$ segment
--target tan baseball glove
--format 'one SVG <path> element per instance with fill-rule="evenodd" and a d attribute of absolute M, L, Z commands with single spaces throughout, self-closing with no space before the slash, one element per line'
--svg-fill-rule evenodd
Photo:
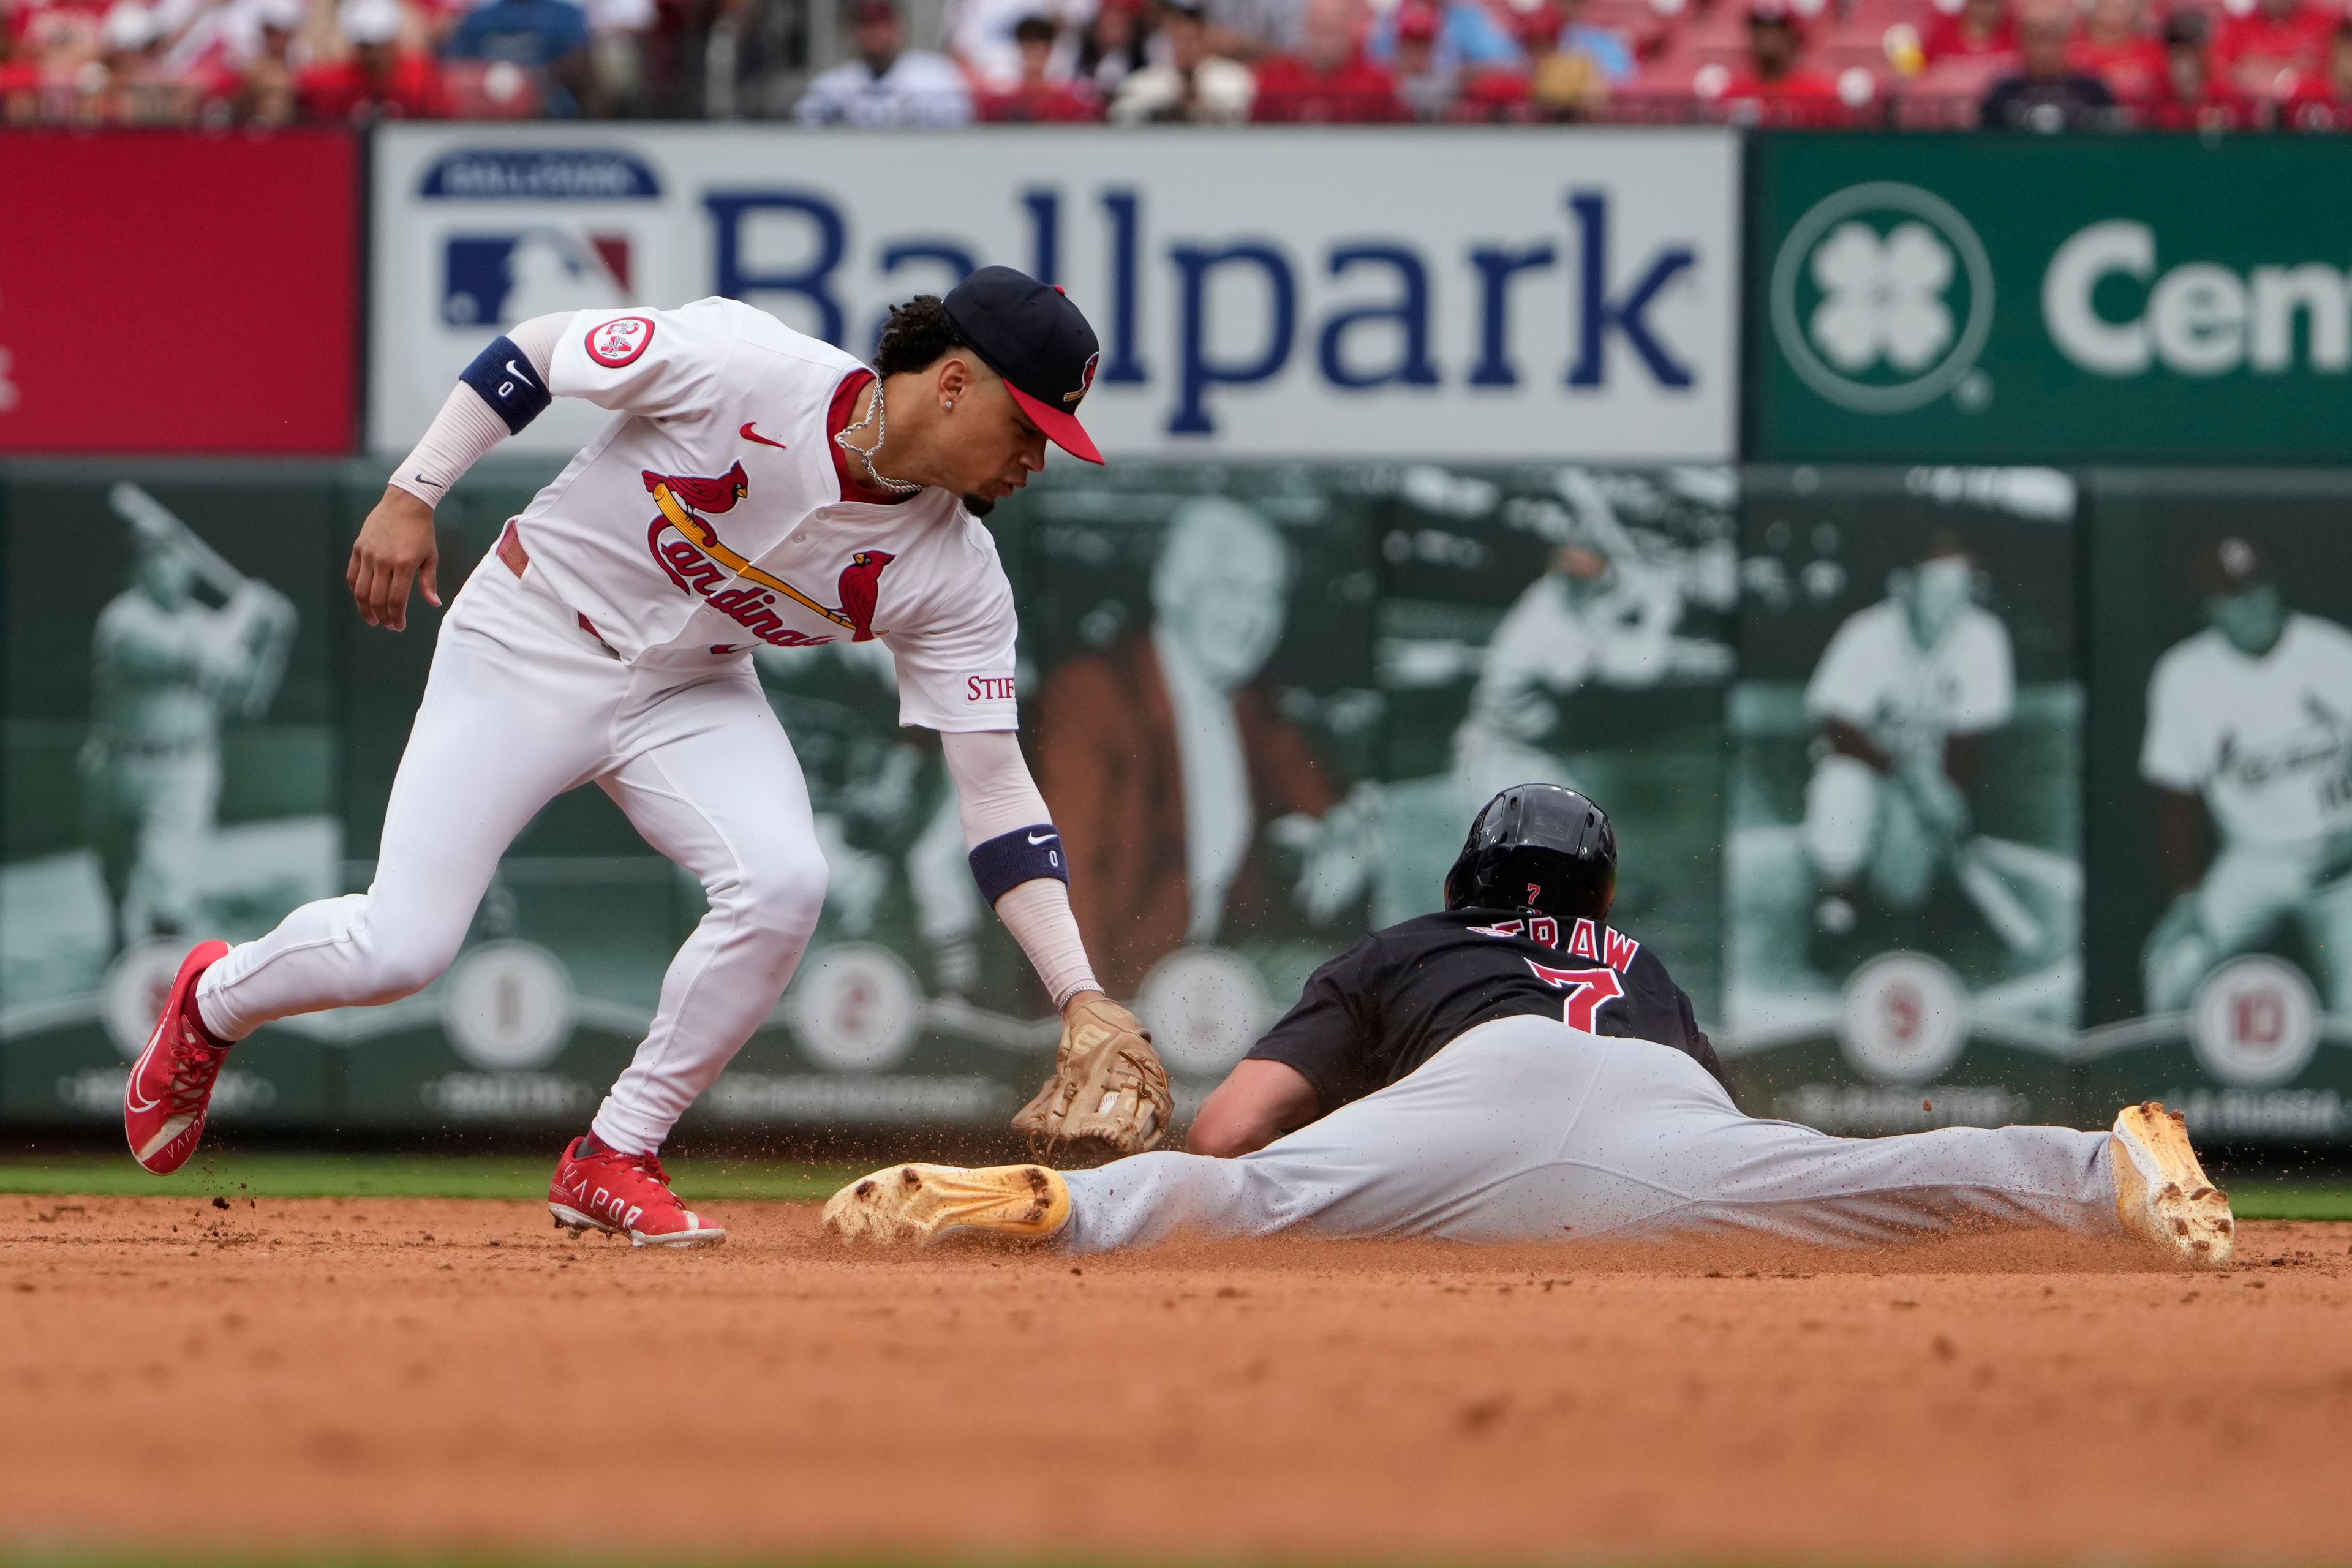
<path fill-rule="evenodd" d="M 1070 1011 L 1058 1047 L 1055 1070 L 1038 1093 L 1013 1120 L 1011 1127 L 1054 1151 L 1091 1142 L 1120 1156 L 1147 1152 L 1160 1143 L 1172 1117 L 1173 1104 L 1166 1071 L 1138 1018 L 1108 997 L 1095 996 Z"/>

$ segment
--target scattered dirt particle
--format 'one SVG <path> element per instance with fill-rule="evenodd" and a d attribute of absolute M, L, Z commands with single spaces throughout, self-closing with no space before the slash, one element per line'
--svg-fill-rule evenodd
<path fill-rule="evenodd" d="M 1460 1424 L 1465 1431 L 1475 1434 L 1486 1431 L 1498 1422 L 1507 1410 L 1508 1402 L 1504 1396 L 1495 1395 L 1475 1401 L 1463 1407 L 1459 1416 Z"/>
<path fill-rule="evenodd" d="M 211 1206 L 217 1210 L 227 1210 L 231 1206 L 226 1196 L 216 1195 L 211 1201 Z"/>
<path fill-rule="evenodd" d="M 1916 1309 L 1919 1304 L 1916 1300 L 1907 1299 L 1895 1299 L 1890 1303 L 1893 1308 L 1900 1310 Z"/>
<path fill-rule="evenodd" d="M 1938 1334 L 1932 1340 L 1932 1350 L 1937 1359 L 1948 1362 L 1957 1359 L 1958 1351 L 1955 1342 L 1946 1335 Z"/>
<path fill-rule="evenodd" d="M 1247 1292 L 1229 1285 L 1220 1288 L 1215 1294 L 1220 1299 L 1238 1299 L 1245 1297 Z"/>

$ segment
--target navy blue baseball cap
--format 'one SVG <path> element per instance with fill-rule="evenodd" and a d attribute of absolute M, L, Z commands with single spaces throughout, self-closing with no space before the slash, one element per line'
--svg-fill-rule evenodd
<path fill-rule="evenodd" d="M 1076 408 L 1091 387 L 1099 359 L 1099 343 L 1090 324 L 1057 286 L 1045 284 L 1006 266 L 981 268 L 944 297 L 944 310 L 959 334 L 1005 383 L 1018 405 L 1057 447 L 1084 460 L 1100 465 L 1104 458 L 1076 418 Z"/>

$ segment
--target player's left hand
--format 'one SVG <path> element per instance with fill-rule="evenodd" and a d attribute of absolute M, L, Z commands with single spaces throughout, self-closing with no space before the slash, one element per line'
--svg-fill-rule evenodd
<path fill-rule="evenodd" d="M 1100 1143 L 1120 1157 L 1150 1151 L 1160 1142 L 1172 1117 L 1173 1104 L 1166 1072 L 1144 1028 L 1132 1014 L 1097 991 L 1075 997 L 1066 1008 L 1055 1070 L 1034 1100 L 1013 1118 L 1012 1128 L 1045 1143 L 1048 1152 L 1088 1142 Z"/>
<path fill-rule="evenodd" d="M 389 486 L 362 526 L 345 574 L 358 611 L 366 624 L 404 631 L 412 578 L 417 579 L 425 601 L 436 608 L 442 605 L 436 584 L 437 550 L 432 509 L 425 500 L 395 486 Z"/>

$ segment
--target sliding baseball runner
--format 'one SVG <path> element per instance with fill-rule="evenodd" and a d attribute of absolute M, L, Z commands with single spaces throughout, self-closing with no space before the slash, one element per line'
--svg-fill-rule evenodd
<path fill-rule="evenodd" d="M 836 1194 L 824 1211 L 827 1227 L 849 1240 L 921 1241 L 964 1228 L 1054 1241 L 1076 1252 L 1145 1245 L 1179 1232 L 1230 1238 L 1297 1229 L 1328 1237 L 1427 1235 L 1469 1241 L 1644 1240 L 1750 1233 L 1827 1245 L 1872 1245 L 1967 1226 L 2041 1225 L 2138 1237 L 2192 1264 L 2225 1263 L 2234 1238 L 2228 1200 L 2206 1181 L 2178 1118 L 2151 1104 L 2126 1109 L 2108 1133 L 2054 1127 L 1954 1128 L 1883 1139 L 1846 1139 L 1739 1113 L 1714 1070 L 1714 1052 L 1654 953 L 1608 925 L 1617 848 L 1607 817 L 1581 795 L 1553 784 L 1507 788 L 1482 809 L 1445 883 L 1445 910 L 1374 932 L 1317 972 L 1294 1006 L 1202 1105 L 1186 1153 L 1151 1153 L 1066 1174 L 1037 1164 L 975 1170 L 913 1163 L 875 1173 Z"/>
<path fill-rule="evenodd" d="M 679 1203 L 656 1156 L 671 1127 L 776 1005 L 817 922 L 827 878 L 802 772 L 752 670 L 751 650 L 884 638 L 894 657 L 903 722 L 940 731 L 979 887 L 1027 952 L 1066 1022 L 1055 1074 L 1013 1124 L 1051 1144 L 1087 1139 L 1129 1153 L 1156 1144 L 1172 1110 L 1163 1069 L 1135 1019 L 1100 994 L 1070 912 L 1060 843 L 1015 742 L 1013 599 L 990 536 L 975 517 L 1043 468 L 1047 440 L 1087 462 L 1102 459 L 1076 416 L 1097 362 L 1096 334 L 1062 292 L 1006 268 L 984 268 L 950 292 L 894 310 L 872 368 L 738 301 L 540 317 L 517 326 L 478 356 L 361 530 L 347 577 L 364 620 L 403 629 L 412 578 L 437 605 L 433 507 L 473 463 L 562 395 L 585 397 L 615 416 L 508 528 L 451 605 L 387 808 L 375 878 L 368 891 L 302 906 L 257 942 L 200 942 L 184 961 L 125 1094 L 125 1132 L 142 1166 L 174 1171 L 197 1147 L 215 1077 L 233 1044 L 269 1021 L 328 1008 L 381 1004 L 418 991 L 449 966 L 506 846 L 554 795 L 593 782 L 651 844 L 700 879 L 710 908 L 669 968 L 646 1039 L 553 1175 L 549 1202 L 559 1225 L 626 1234 L 635 1245 L 700 1246 L 725 1233 Z"/>

